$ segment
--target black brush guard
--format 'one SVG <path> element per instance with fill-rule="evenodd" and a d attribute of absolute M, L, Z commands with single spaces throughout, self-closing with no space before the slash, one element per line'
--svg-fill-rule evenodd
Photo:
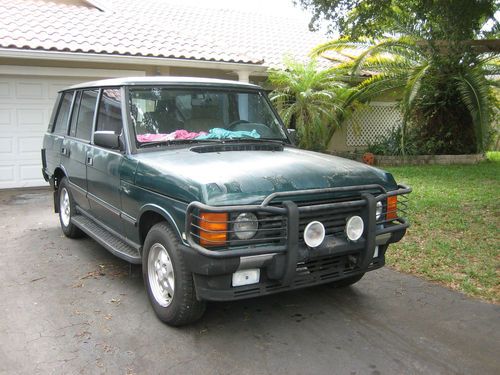
<path fill-rule="evenodd" d="M 192 202 L 187 207 L 185 228 L 186 238 L 189 245 L 204 256 L 220 259 L 268 254 L 283 254 L 282 261 L 274 278 L 280 279 L 283 285 L 289 284 L 296 274 L 299 246 L 299 219 L 301 214 L 323 210 L 344 210 L 349 209 L 360 210 L 365 226 L 363 235 L 364 245 L 360 252 L 360 258 L 358 265 L 360 270 L 367 270 L 373 259 L 377 236 L 389 233 L 400 233 L 401 237 L 394 242 L 400 239 L 409 225 L 408 221 L 400 213 L 405 214 L 407 203 L 406 195 L 413 190 L 409 187 L 400 183 L 397 190 L 387 191 L 380 185 L 373 184 L 367 185 L 282 192 L 273 193 L 266 197 L 260 205 L 222 206 L 211 206 L 198 202 Z M 232 213 L 251 212 L 275 215 L 281 215 L 285 220 L 285 224 L 282 229 L 284 236 L 272 238 L 281 242 L 276 244 L 247 241 L 238 246 L 237 241 L 226 241 L 229 247 L 208 249 L 198 244 L 200 227 L 198 223 L 200 212 L 225 213 Z M 291 200 L 285 200 L 290 197 L 329 194 L 348 194 L 351 193 L 359 194 L 359 198 L 352 200 L 315 205 L 301 206 Z M 379 201 L 384 202 L 383 218 L 387 213 L 386 198 L 393 196 L 398 196 L 405 199 L 398 201 L 398 212 L 396 218 L 388 220 L 376 220 L 376 206 Z M 279 206 L 270 204 L 277 199 L 283 200 Z M 228 227 L 234 222 L 228 220 Z M 226 232 L 231 233 L 231 229 Z"/>

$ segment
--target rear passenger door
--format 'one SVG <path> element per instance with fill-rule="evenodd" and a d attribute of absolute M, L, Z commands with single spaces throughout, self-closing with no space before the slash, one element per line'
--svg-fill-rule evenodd
<path fill-rule="evenodd" d="M 87 196 L 88 185 L 87 184 L 87 159 L 90 149 L 90 143 L 95 113 L 97 102 L 98 90 L 84 90 L 76 92 L 70 123 L 69 135 L 63 142 L 61 153 L 61 163 L 64 167 L 70 182 L 70 187 L 76 204 L 85 210 L 89 210 L 90 206 Z"/>
<path fill-rule="evenodd" d="M 54 172 L 55 168 L 59 166 L 61 161 L 61 151 L 62 153 L 64 139 L 67 134 L 68 130 L 69 115 L 70 115 L 74 92 L 70 91 L 61 93 L 58 100 L 57 106 L 54 110 L 55 123 L 50 124 L 54 126 L 49 130 L 51 132 L 51 136 L 44 139 L 44 146 L 48 170 L 51 175 Z"/>
<path fill-rule="evenodd" d="M 117 233 L 122 234 L 121 216 L 120 175 L 120 167 L 124 155 L 121 150 L 110 149 L 93 144 L 89 150 L 87 162 L 88 195 L 91 208 L 91 214 L 103 224 Z M 111 131 L 118 135 L 123 135 L 122 112 L 122 92 L 120 88 L 107 88 L 101 90 L 95 129 L 97 131 Z"/>

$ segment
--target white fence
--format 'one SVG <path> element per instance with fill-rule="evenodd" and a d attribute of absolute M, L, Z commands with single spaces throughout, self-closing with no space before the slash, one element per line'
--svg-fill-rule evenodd
<path fill-rule="evenodd" d="M 346 121 L 347 135 L 346 140 L 347 146 L 364 146 L 378 142 L 382 138 L 386 136 L 395 128 L 400 127 L 403 121 L 403 117 L 397 102 L 373 102 L 368 105 L 362 107 L 354 112 L 350 118 Z"/>

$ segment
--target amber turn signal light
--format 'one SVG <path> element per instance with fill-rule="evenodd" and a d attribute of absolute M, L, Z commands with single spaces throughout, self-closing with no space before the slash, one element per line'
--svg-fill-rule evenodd
<path fill-rule="evenodd" d="M 391 196 L 387 198 L 387 208 L 386 219 L 388 220 L 392 220 L 397 219 L 398 215 L 397 210 L 397 196 Z"/>
<path fill-rule="evenodd" d="M 228 215 L 227 213 L 221 213 L 201 212 L 199 222 L 199 227 L 200 245 L 205 246 L 217 246 L 224 245 L 227 239 Z"/>

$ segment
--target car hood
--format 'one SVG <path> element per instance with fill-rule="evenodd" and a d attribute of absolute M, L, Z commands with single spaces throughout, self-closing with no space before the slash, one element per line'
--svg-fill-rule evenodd
<path fill-rule="evenodd" d="M 249 204 L 259 203 L 268 195 L 275 192 L 292 191 L 355 185 L 378 184 L 389 190 L 396 189 L 397 186 L 391 174 L 355 161 L 324 154 L 302 150 L 291 147 L 285 147 L 279 151 L 264 151 L 260 150 L 211 152 L 199 153 L 188 148 L 160 151 L 146 152 L 135 155 L 138 162 L 135 179 L 135 183 L 142 187 L 185 202 L 197 201 L 212 205 Z"/>

